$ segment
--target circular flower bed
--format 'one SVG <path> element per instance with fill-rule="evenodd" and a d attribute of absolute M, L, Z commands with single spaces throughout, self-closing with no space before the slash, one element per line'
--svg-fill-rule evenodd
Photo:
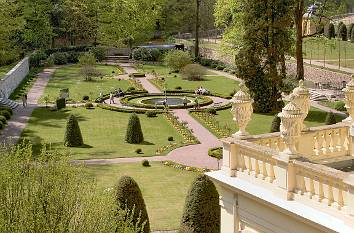
<path fill-rule="evenodd" d="M 165 109 L 164 103 L 167 96 L 167 104 L 168 108 L 173 109 L 190 108 L 195 107 L 196 103 L 195 102 L 195 98 L 198 97 L 198 103 L 200 107 L 209 105 L 213 103 L 212 99 L 208 97 L 191 94 L 187 93 L 183 93 L 179 94 L 168 94 L 166 97 L 162 94 L 139 94 L 135 95 L 127 96 L 121 99 L 121 103 L 128 106 L 133 107 L 139 108 L 156 109 Z M 184 102 L 185 102 L 184 98 L 188 99 L 187 100 L 187 104 L 188 105 L 184 106 Z"/>

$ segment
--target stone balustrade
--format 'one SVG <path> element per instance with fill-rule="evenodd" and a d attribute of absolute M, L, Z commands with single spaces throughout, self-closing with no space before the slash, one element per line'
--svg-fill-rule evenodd
<path fill-rule="evenodd" d="M 281 150 L 272 149 L 269 145 L 275 145 L 279 137 L 276 133 L 264 136 L 258 135 L 258 142 L 263 142 L 263 145 L 257 144 L 253 142 L 245 140 L 240 140 L 233 138 L 229 138 L 221 139 L 224 145 L 222 170 L 230 176 L 239 178 L 251 181 L 273 191 L 274 193 L 288 200 L 296 200 L 303 201 L 317 205 L 322 205 L 329 206 L 341 211 L 345 210 L 350 213 L 354 211 L 354 179 L 348 181 L 350 174 L 326 166 L 305 161 L 307 159 L 293 159 L 287 160 L 282 157 Z M 344 130 L 344 128 L 334 126 L 330 129 L 323 130 L 318 135 L 336 132 L 340 134 L 339 130 Z M 312 128 L 305 134 L 313 135 Z"/>

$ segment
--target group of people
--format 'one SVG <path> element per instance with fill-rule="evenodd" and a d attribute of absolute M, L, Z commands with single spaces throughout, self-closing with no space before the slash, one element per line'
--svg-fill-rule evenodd
<path fill-rule="evenodd" d="M 209 91 L 201 86 L 199 87 L 195 90 L 195 94 L 201 95 L 205 95 L 209 93 Z"/>
<path fill-rule="evenodd" d="M 119 97 L 124 97 L 124 93 L 122 89 L 120 88 L 119 88 L 114 91 L 110 92 L 109 99 L 109 104 L 115 104 L 114 99 L 116 97 L 121 98 Z M 104 92 L 100 91 L 100 99 L 103 99 L 103 93 Z M 103 102 L 105 102 L 104 100 Z"/>

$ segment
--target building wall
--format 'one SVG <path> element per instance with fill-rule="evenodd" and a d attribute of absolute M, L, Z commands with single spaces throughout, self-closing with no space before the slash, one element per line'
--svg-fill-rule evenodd
<path fill-rule="evenodd" d="M 11 70 L 3 77 L 1 78 L 0 83 L 0 96 L 8 98 L 11 94 L 17 87 L 28 74 L 29 72 L 29 58 L 27 57 L 21 61 Z"/>
<path fill-rule="evenodd" d="M 305 219 L 301 219 L 300 217 L 292 215 L 284 211 L 277 207 L 253 198 L 244 193 L 235 191 L 228 187 L 223 186 L 223 184 L 219 183 L 220 187 L 219 194 L 220 192 L 221 220 L 221 233 L 237 233 L 245 231 L 245 232 L 274 233 L 314 233 L 333 232 L 333 231 L 325 229 L 320 226 Z"/>

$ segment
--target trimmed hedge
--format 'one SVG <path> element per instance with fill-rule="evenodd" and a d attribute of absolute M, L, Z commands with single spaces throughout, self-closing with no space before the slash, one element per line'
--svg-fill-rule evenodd
<path fill-rule="evenodd" d="M 155 110 L 139 109 L 123 108 L 107 105 L 102 104 L 98 104 L 97 107 L 99 107 L 105 110 L 115 111 L 118 112 L 131 113 L 142 114 L 146 114 L 148 112 L 153 112 L 157 114 L 160 114 L 164 112 L 163 110 Z"/>
<path fill-rule="evenodd" d="M 63 98 L 59 99 L 57 99 L 56 102 L 56 106 L 58 110 L 62 109 L 66 107 L 66 100 Z"/>
<path fill-rule="evenodd" d="M 64 145 L 68 147 L 78 147 L 84 145 L 83 140 L 80 128 L 78 122 L 76 118 L 73 114 L 71 114 L 68 119 L 66 127 L 66 129 L 64 137 Z"/>
<path fill-rule="evenodd" d="M 210 148 L 208 151 L 208 155 L 211 157 L 215 158 L 219 160 L 221 160 L 223 156 L 223 148 L 221 147 L 217 147 L 215 148 Z"/>
<path fill-rule="evenodd" d="M 191 187 L 187 196 L 185 204 L 184 211 L 181 222 L 181 226 L 178 233 L 188 233 L 192 232 L 197 233 L 220 233 L 220 216 L 219 195 L 214 184 L 207 176 L 203 174 L 198 176 L 193 183 Z"/>
<path fill-rule="evenodd" d="M 138 117 L 135 113 L 133 113 L 130 118 L 129 120 L 125 139 L 127 143 L 134 144 L 138 144 L 143 142 L 144 140 L 143 133 L 141 127 L 140 121 Z"/>
<path fill-rule="evenodd" d="M 140 94 L 149 93 L 145 90 L 135 90 L 131 91 L 127 91 L 123 94 L 127 95 L 131 95 Z M 95 100 L 95 103 L 100 103 L 104 101 L 105 100 L 109 99 L 110 95 L 111 94 L 106 94 L 102 96 L 104 97 L 100 98 L 100 97 Z"/>
<path fill-rule="evenodd" d="M 7 120 L 5 116 L 1 115 L 0 116 L 0 122 L 1 122 L 5 125 L 7 122 Z"/>
<path fill-rule="evenodd" d="M 216 110 L 216 112 L 218 111 L 232 108 L 232 103 L 227 103 L 229 104 L 226 104 L 210 108 L 200 109 L 189 109 L 189 112 L 205 112 L 205 111 L 209 112 L 215 110 Z M 211 110 L 212 109 L 214 110 Z"/>
<path fill-rule="evenodd" d="M 5 117 L 7 121 L 8 120 L 11 118 L 11 114 L 6 110 L 0 110 L 0 115 Z"/>
<path fill-rule="evenodd" d="M 134 179 L 128 176 L 122 176 L 117 183 L 115 187 L 115 198 L 117 203 L 118 209 L 127 209 L 131 211 L 134 210 L 132 222 L 136 225 L 137 224 L 139 228 L 144 224 L 143 233 L 150 233 L 150 226 L 148 214 L 146 208 L 145 202 L 142 195 L 141 191 L 138 185 Z"/>
<path fill-rule="evenodd" d="M 13 111 L 10 107 L 2 106 L 0 107 L 0 111 L 4 110 L 8 112 L 10 112 L 8 113 L 12 116 L 13 115 Z"/>

